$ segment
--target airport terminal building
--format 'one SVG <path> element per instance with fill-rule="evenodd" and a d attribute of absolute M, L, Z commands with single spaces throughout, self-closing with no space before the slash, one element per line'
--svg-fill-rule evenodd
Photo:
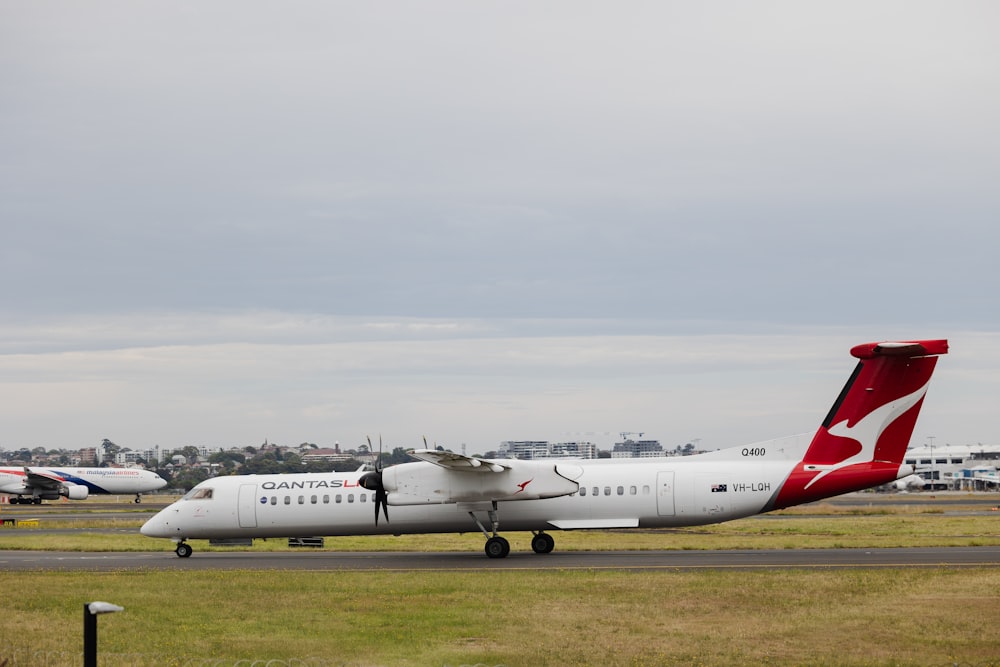
<path fill-rule="evenodd" d="M 935 446 L 928 444 L 908 449 L 904 461 L 915 468 L 915 476 L 909 479 L 907 486 L 912 489 L 935 490 L 997 490 L 1000 486 L 998 471 L 1000 464 L 1000 447 L 980 444 L 972 445 L 952 445 L 948 444 Z"/>

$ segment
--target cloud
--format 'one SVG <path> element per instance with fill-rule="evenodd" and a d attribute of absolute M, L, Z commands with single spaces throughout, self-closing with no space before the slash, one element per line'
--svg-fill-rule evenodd
<path fill-rule="evenodd" d="M 997 217 L 1000 164 L 997 10 L 993 3 L 851 2 L 825 6 L 788 2 L 698 4 L 642 2 L 628 4 L 431 2 L 407 6 L 308 1 L 280 8 L 225 0 L 217 3 L 8 3 L 0 33 L 0 280 L 9 287 L 0 306 L 0 352 L 11 439 L 107 432 L 109 423 L 126 424 L 133 439 L 242 441 L 266 431 L 292 439 L 365 432 L 391 414 L 400 431 L 412 432 L 430 420 L 451 441 L 483 431 L 483 440 L 541 432 L 562 421 L 566 432 L 645 430 L 720 441 L 737 437 L 734 429 L 696 427 L 746 416 L 763 439 L 816 410 L 794 395 L 782 415 L 767 400 L 800 381 L 792 371 L 817 364 L 839 386 L 843 351 L 864 339 L 930 335 L 989 340 L 998 327 Z M 968 416 L 950 427 L 957 438 L 983 439 L 993 420 L 978 420 L 996 387 L 973 367 L 967 395 L 956 387 L 950 407 Z M 750 393 L 750 378 L 771 389 Z"/>
<path fill-rule="evenodd" d="M 184 319 L 188 343 L 136 346 L 113 340 L 117 330 L 131 331 L 130 339 L 156 341 L 155 331 L 176 327 L 176 319 L 163 317 L 164 328 L 144 317 L 134 329 L 124 319 L 109 329 L 113 338 L 102 340 L 92 325 L 45 329 L 48 340 L 36 351 L 0 355 L 0 400 L 6 445 L 36 443 L 48 445 L 108 438 L 132 447 L 193 445 L 224 446 L 254 444 L 266 438 L 285 444 L 304 442 L 356 444 L 379 432 L 390 442 L 413 447 L 423 434 L 442 445 L 488 451 L 506 439 L 592 439 L 607 447 L 619 431 L 642 431 L 672 446 L 698 438 L 706 448 L 746 443 L 815 429 L 855 363 L 846 350 L 865 339 L 850 330 L 741 335 L 623 334 L 577 325 L 575 333 L 560 331 L 561 321 L 546 332 L 544 322 L 411 321 L 312 319 L 268 313 L 216 319 L 206 316 Z M 998 365 L 994 334 L 955 334 L 952 354 L 943 358 L 924 420 L 935 436 L 980 441 L 988 437 L 992 408 L 988 400 L 968 400 L 967 388 L 995 397 Z"/>

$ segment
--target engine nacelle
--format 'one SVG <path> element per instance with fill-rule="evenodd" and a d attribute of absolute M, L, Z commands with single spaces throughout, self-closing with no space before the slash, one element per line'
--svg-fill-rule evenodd
<path fill-rule="evenodd" d="M 64 486 L 65 493 L 61 493 L 71 500 L 83 500 L 88 497 L 89 491 L 86 486 L 78 485 Z"/>

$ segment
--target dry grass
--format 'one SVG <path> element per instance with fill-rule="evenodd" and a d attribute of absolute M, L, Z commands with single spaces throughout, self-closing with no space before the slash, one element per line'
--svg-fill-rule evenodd
<path fill-rule="evenodd" d="M 602 571 L 455 573 L 227 572 L 223 571 L 0 574 L 3 589 L 34 591 L 8 601 L 0 626 L 0 646 L 72 651 L 63 664 L 79 664 L 82 602 L 103 598 L 125 606 L 126 612 L 101 619 L 101 664 L 153 665 L 182 657 L 239 660 L 317 656 L 334 665 L 424 665 L 485 664 L 525 665 L 800 664 L 885 665 L 979 663 L 1000 654 L 1000 643 L 992 627 L 1000 586 L 1000 570 L 993 568 L 972 569 L 731 572 L 612 572 Z"/>
<path fill-rule="evenodd" d="M 0 618 L 0 660 L 14 658 L 14 664 L 79 665 L 83 602 L 101 598 L 123 605 L 127 611 L 100 620 L 101 664 L 110 667 L 185 663 L 231 665 L 239 661 L 316 657 L 325 665 L 664 665 L 951 665 L 986 665 L 1000 661 L 994 617 L 1000 602 L 1000 567 L 974 568 L 710 571 L 594 571 L 378 572 L 160 571 L 0 573 L 5 612 Z M 814 505 L 769 516 L 681 530 L 556 533 L 559 549 L 725 549 L 857 546 L 861 547 L 1000 544 L 1000 513 L 952 514 L 984 509 L 979 501 L 968 508 L 891 505 L 849 507 Z M 165 551 L 170 543 L 134 534 L 143 519 L 105 519 L 96 515 L 86 523 L 68 522 L 67 527 L 90 526 L 96 532 L 77 531 L 48 535 L 33 529 L 0 531 L 0 548 Z M 327 539 L 327 548 L 334 550 L 482 550 L 480 534 Z M 253 550 L 286 550 L 284 539 L 256 543 Z M 509 533 L 514 549 L 529 550 L 528 534 Z"/>

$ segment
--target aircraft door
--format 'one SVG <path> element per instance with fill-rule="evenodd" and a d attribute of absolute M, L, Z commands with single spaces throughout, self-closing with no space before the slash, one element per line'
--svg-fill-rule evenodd
<path fill-rule="evenodd" d="M 257 494 L 257 488 L 256 484 L 241 484 L 239 489 L 238 504 L 238 512 L 239 526 L 242 528 L 255 528 L 257 525 L 256 516 Z"/>
<path fill-rule="evenodd" d="M 657 500 L 657 510 L 659 516 L 672 516 L 675 514 L 674 493 L 674 471 L 660 471 L 657 475 L 657 488 L 656 492 Z"/>

